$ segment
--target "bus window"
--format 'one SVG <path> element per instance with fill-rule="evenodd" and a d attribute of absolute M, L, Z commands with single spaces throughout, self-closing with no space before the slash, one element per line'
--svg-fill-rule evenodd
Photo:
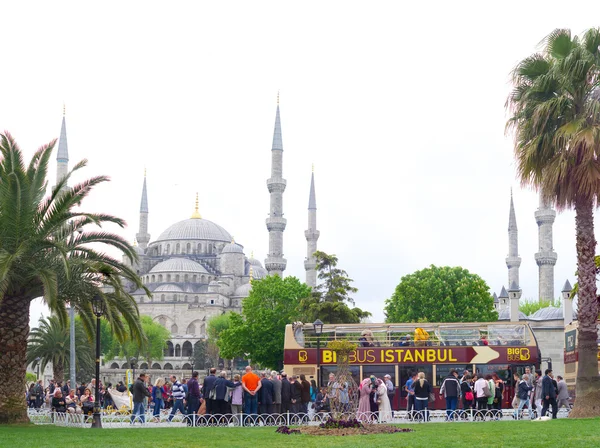
<path fill-rule="evenodd" d="M 410 377 L 411 373 L 415 372 L 417 373 L 421 371 L 425 373 L 425 377 L 430 383 L 432 382 L 433 370 L 432 365 L 411 365 L 399 365 L 399 384 L 402 389 L 406 382 Z M 402 397 L 406 396 L 406 392 L 402 392 Z"/>
<path fill-rule="evenodd" d="M 496 373 L 499 377 L 501 379 L 505 382 L 509 382 L 511 379 L 511 373 L 508 365 L 504 364 L 489 364 L 485 365 L 477 365 L 476 367 L 478 375 L 484 375 Z"/>
<path fill-rule="evenodd" d="M 440 387 L 444 379 L 450 374 L 450 370 L 454 369 L 457 371 L 459 380 L 461 378 L 465 370 L 472 370 L 471 365 L 465 364 L 458 364 L 454 365 L 437 365 L 436 370 L 436 386 Z"/>
<path fill-rule="evenodd" d="M 391 380 L 395 385 L 395 370 L 394 365 L 363 365 L 362 371 L 363 379 L 371 376 L 372 374 L 378 378 L 383 380 L 385 375 L 388 374 L 392 377 Z"/>
<path fill-rule="evenodd" d="M 321 366 L 321 385 L 326 386 L 329 380 L 329 373 L 334 373 L 335 374 L 337 370 L 337 366 Z M 357 366 L 350 366 L 349 369 L 351 371 L 352 377 L 356 384 L 359 385 L 361 380 L 360 375 L 360 368 L 357 364 Z"/>

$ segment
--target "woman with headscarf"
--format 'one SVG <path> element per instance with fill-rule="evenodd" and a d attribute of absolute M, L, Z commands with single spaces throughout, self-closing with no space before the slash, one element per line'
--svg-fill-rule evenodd
<path fill-rule="evenodd" d="M 379 380 L 373 375 L 370 376 L 371 385 L 370 402 L 371 420 L 377 420 L 379 409 L 379 398 L 377 392 L 378 385 L 381 380 Z"/>
<path fill-rule="evenodd" d="M 379 422 L 388 422 L 392 420 L 392 413 L 391 406 L 388 395 L 388 390 L 385 382 L 378 378 L 377 385 L 377 394 L 379 405 Z"/>
<path fill-rule="evenodd" d="M 371 378 L 364 378 L 359 387 L 359 404 L 357 412 L 357 419 L 360 421 L 369 421 L 371 417 L 370 418 L 371 407 L 370 403 L 371 389 Z"/>

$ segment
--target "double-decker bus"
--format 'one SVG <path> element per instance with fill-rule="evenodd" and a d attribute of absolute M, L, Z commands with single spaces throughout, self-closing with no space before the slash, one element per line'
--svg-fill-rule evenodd
<path fill-rule="evenodd" d="M 565 373 L 564 378 L 570 393 L 570 397 L 575 397 L 575 388 L 578 366 L 578 355 L 577 351 L 578 341 L 578 321 L 575 321 L 565 326 L 565 342 L 564 357 Z M 600 321 L 598 325 L 599 330 L 598 335 L 598 370 L 600 373 Z"/>
<path fill-rule="evenodd" d="M 330 374 L 336 371 L 336 353 L 326 347 L 329 341 L 340 339 L 356 343 L 359 347 L 349 356 L 349 366 L 354 380 L 358 385 L 361 380 L 372 375 L 382 378 L 389 373 L 396 389 L 392 405 L 394 409 L 406 409 L 406 394 L 403 387 L 412 372 L 423 372 L 434 388 L 436 398 L 435 409 L 445 408 L 445 401 L 439 398 L 439 388 L 451 369 L 456 369 L 461 377 L 464 370 L 484 375 L 496 372 L 506 384 L 502 407 L 510 407 L 513 396 L 513 372 L 523 373 L 526 367 L 539 368 L 541 357 L 535 337 L 529 325 L 523 322 L 488 322 L 484 323 L 363 324 L 325 324 L 319 337 L 312 324 L 295 323 L 286 326 L 284 349 L 284 370 L 290 375 L 306 374 L 307 378 L 319 379 L 318 385 L 326 385 Z M 373 335 L 369 342 L 361 336 L 365 334 Z"/>

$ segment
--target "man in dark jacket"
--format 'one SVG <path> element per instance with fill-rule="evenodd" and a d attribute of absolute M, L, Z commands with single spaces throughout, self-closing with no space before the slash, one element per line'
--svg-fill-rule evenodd
<path fill-rule="evenodd" d="M 553 375 L 552 370 L 546 368 L 545 375 L 542 380 L 542 400 L 543 404 L 541 414 L 541 416 L 545 416 L 550 404 L 552 407 L 552 418 L 556 420 L 557 416 L 558 408 L 556 400 L 556 389 L 553 382 Z"/>
<path fill-rule="evenodd" d="M 283 372 L 281 374 L 282 379 L 281 380 L 281 413 L 286 413 L 291 411 L 291 385 L 287 377 L 287 373 Z"/>
<path fill-rule="evenodd" d="M 198 372 L 194 371 L 192 374 L 192 378 L 187 382 L 188 391 L 187 414 L 190 415 L 196 414 L 200 406 L 200 397 L 201 399 L 200 387 L 198 381 Z"/>
<path fill-rule="evenodd" d="M 304 414 L 308 414 L 308 405 L 310 401 L 311 395 L 311 388 L 310 384 L 306 379 L 304 374 L 300 374 L 300 381 L 302 389 L 301 396 L 301 410 Z"/>
<path fill-rule="evenodd" d="M 451 369 L 448 376 L 444 380 L 441 386 L 439 394 L 444 395 L 446 402 L 446 411 L 447 415 L 446 420 L 454 419 L 460 393 L 460 384 L 458 380 L 458 373 L 455 369 Z"/>
<path fill-rule="evenodd" d="M 291 401 L 290 412 L 295 414 L 299 413 L 301 409 L 302 393 L 302 386 L 300 381 L 297 376 L 293 375 L 290 382 L 291 390 Z"/>
<path fill-rule="evenodd" d="M 267 375 L 264 371 L 261 375 L 261 387 L 258 393 L 259 410 L 259 414 L 267 414 L 269 415 L 273 413 L 274 389 L 273 384 L 269 378 L 267 378 Z"/>
<path fill-rule="evenodd" d="M 273 384 L 274 391 L 273 404 L 273 411 L 276 415 L 281 413 L 282 391 L 282 382 L 278 379 L 276 371 L 272 371 L 270 379 Z"/>
<path fill-rule="evenodd" d="M 215 381 L 214 385 L 215 393 L 215 397 L 213 405 L 213 413 L 217 415 L 224 415 L 230 413 L 230 409 L 228 409 L 226 398 L 227 394 L 227 388 L 235 388 L 242 384 L 239 382 L 234 382 L 227 380 L 227 371 L 222 371 L 219 376 Z"/>
<path fill-rule="evenodd" d="M 139 419 L 139 420 L 143 425 L 145 422 L 144 397 L 150 397 L 151 395 L 146 385 L 146 375 L 143 373 L 141 373 L 138 378 L 131 387 L 133 405 L 133 409 L 130 420 L 130 424 L 134 424 L 135 420 Z"/>
<path fill-rule="evenodd" d="M 210 368 L 210 375 L 204 378 L 204 381 L 202 391 L 203 397 L 205 401 L 206 405 L 206 414 L 214 415 L 215 411 L 214 406 L 214 399 L 210 399 L 210 393 L 213 389 L 217 378 L 215 377 L 216 372 L 216 368 Z"/>

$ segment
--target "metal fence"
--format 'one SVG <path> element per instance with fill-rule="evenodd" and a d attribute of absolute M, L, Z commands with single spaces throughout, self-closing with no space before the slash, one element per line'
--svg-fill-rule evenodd
<path fill-rule="evenodd" d="M 172 417 L 167 413 L 163 413 L 157 418 L 149 413 L 142 415 L 134 416 L 122 414 L 102 414 L 101 419 L 103 428 L 118 428 L 129 427 L 134 428 L 147 427 L 232 427 L 239 426 L 254 427 L 277 426 L 316 426 L 327 421 L 332 416 L 328 413 L 272 414 L 252 415 L 238 414 L 186 416 L 179 413 Z M 445 411 L 441 410 L 431 411 L 394 411 L 391 417 L 386 419 L 375 413 L 352 413 L 337 415 L 336 418 L 348 419 L 355 418 L 366 424 L 421 424 L 429 422 L 468 422 L 528 420 L 538 416 L 527 411 L 517 414 L 511 409 L 499 410 L 486 410 L 482 411 L 470 410 Z M 50 425 L 70 427 L 90 427 L 92 422 L 92 416 L 88 415 L 52 412 L 45 410 L 29 410 L 29 417 L 32 423 L 42 425 Z M 569 410 L 561 409 L 558 413 L 558 418 L 568 418 Z"/>

